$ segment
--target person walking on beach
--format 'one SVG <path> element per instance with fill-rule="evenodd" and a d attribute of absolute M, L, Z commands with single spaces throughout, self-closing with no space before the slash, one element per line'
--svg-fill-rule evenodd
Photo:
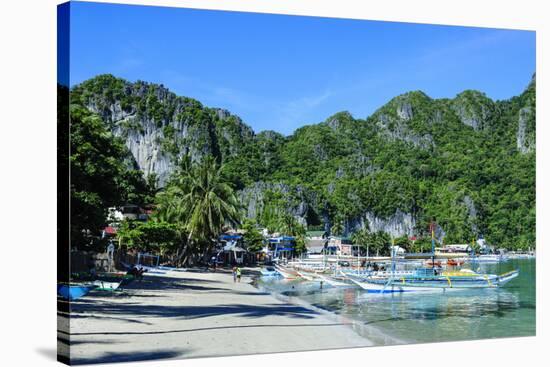
<path fill-rule="evenodd" d="M 234 282 L 235 283 L 237 279 L 237 267 L 235 266 L 233 266 L 232 271 L 233 278 Z"/>
<path fill-rule="evenodd" d="M 241 278 L 241 268 L 239 267 L 236 268 L 236 272 L 237 282 L 239 282 L 240 284 Z"/>

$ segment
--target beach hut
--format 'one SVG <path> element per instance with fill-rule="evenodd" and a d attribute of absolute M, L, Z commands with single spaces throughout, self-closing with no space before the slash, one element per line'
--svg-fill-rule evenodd
<path fill-rule="evenodd" d="M 251 262 L 251 255 L 243 246 L 243 236 L 238 233 L 226 233 L 219 236 L 218 243 L 217 252 L 215 256 L 216 261 L 218 264 L 229 265 L 237 264 L 242 265 Z"/>

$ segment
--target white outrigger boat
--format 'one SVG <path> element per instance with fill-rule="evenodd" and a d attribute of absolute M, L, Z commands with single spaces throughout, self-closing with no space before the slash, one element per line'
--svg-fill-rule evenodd
<path fill-rule="evenodd" d="M 264 277 L 268 277 L 279 276 L 280 274 L 280 273 L 276 271 L 274 267 L 270 266 L 263 268 L 260 271 L 261 275 Z"/>
<path fill-rule="evenodd" d="M 439 267 L 435 267 L 435 241 L 433 225 L 431 225 L 432 239 L 432 252 L 431 267 L 420 267 L 413 271 L 395 271 L 395 254 L 392 250 L 392 270 L 381 273 L 354 274 L 353 272 L 340 272 L 357 285 L 368 292 L 383 293 L 408 292 L 423 292 L 446 291 L 465 289 L 498 288 L 503 286 L 515 278 L 519 275 L 519 270 L 514 270 L 500 275 L 490 274 L 481 274 L 469 269 L 463 269 L 459 271 L 453 270 L 444 270 Z"/>
<path fill-rule="evenodd" d="M 354 282 L 350 282 L 347 278 L 342 276 L 340 277 L 326 275 L 318 274 L 318 278 L 322 281 L 325 282 L 330 285 L 336 287 L 344 287 L 355 286 Z"/>
<path fill-rule="evenodd" d="M 279 273 L 280 275 L 286 279 L 295 279 L 301 276 L 300 275 L 300 274 L 296 271 L 278 264 L 275 264 L 274 267 L 275 271 Z"/>
<path fill-rule="evenodd" d="M 114 291 L 118 289 L 121 285 L 123 281 L 123 280 L 117 282 L 98 280 L 96 280 L 91 283 L 95 286 L 97 290 L 110 291 Z"/>
<path fill-rule="evenodd" d="M 302 278 L 308 281 L 314 281 L 314 280 L 319 277 L 315 274 L 309 274 L 302 271 L 297 271 L 298 275 Z"/>
<path fill-rule="evenodd" d="M 490 274 L 480 274 L 468 269 L 463 269 L 460 271 L 446 271 L 439 273 L 437 269 L 429 268 L 419 268 L 412 274 L 400 276 L 371 276 L 369 277 L 357 276 L 351 273 L 343 273 L 353 282 L 360 287 L 370 292 L 379 293 L 414 292 L 423 292 L 446 291 L 465 289 L 482 288 L 499 288 L 515 278 L 519 275 L 519 270 L 514 270 L 500 275 Z"/>
<path fill-rule="evenodd" d="M 510 259 L 508 257 L 504 255 L 494 254 L 486 254 L 484 255 L 480 255 L 475 257 L 465 258 L 466 263 L 467 262 L 473 263 L 490 264 L 494 264 L 499 263 L 506 262 Z"/>

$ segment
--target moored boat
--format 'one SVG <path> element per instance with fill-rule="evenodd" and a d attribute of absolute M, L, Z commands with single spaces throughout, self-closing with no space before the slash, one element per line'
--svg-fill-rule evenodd
<path fill-rule="evenodd" d="M 286 279 L 295 279 L 299 277 L 301 277 L 300 276 L 297 271 L 294 270 L 283 266 L 278 264 L 277 263 L 274 267 L 275 271 L 276 271 L 282 276 Z"/>
<path fill-rule="evenodd" d="M 113 291 L 117 290 L 121 286 L 124 281 L 125 280 L 121 280 L 117 282 L 100 280 L 96 280 L 91 284 L 95 285 L 97 290 L 108 291 Z"/>
<path fill-rule="evenodd" d="M 470 262 L 471 263 L 486 263 L 484 264 L 498 263 L 505 262 L 509 260 L 507 256 L 503 255 L 495 254 L 484 254 L 486 255 L 481 255 L 474 257 L 467 258 L 466 261 Z"/>
<path fill-rule="evenodd" d="M 519 270 L 514 270 L 500 275 L 490 274 L 482 274 L 474 272 L 468 269 L 464 269 L 460 271 L 446 271 L 440 272 L 436 269 L 430 268 L 420 268 L 412 275 L 383 277 L 379 276 L 365 277 L 357 277 L 350 273 L 345 275 L 353 282 L 365 290 L 380 293 L 409 292 L 423 292 L 446 291 L 463 289 L 484 288 L 498 288 L 503 286 L 515 278 L 519 275 Z"/>
<path fill-rule="evenodd" d="M 320 280 L 327 283 L 332 286 L 339 287 L 347 287 L 355 285 L 353 284 L 355 283 L 349 281 L 346 277 L 342 276 L 339 277 L 319 274 L 318 276 Z"/>
<path fill-rule="evenodd" d="M 464 264 L 464 260 L 458 259 L 448 259 L 446 263 L 447 266 L 460 266 Z"/>
<path fill-rule="evenodd" d="M 272 267 L 265 267 L 267 268 L 262 268 L 260 271 L 261 275 L 267 277 L 278 276 L 281 274 Z"/>
<path fill-rule="evenodd" d="M 89 293 L 93 289 L 97 287 L 97 286 L 93 284 L 57 284 L 57 291 L 58 295 L 65 299 L 70 301 L 75 300 L 84 296 Z"/>

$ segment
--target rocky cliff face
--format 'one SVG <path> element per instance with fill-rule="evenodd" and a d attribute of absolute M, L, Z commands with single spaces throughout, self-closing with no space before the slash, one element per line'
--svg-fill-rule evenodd
<path fill-rule="evenodd" d="M 517 125 L 516 142 L 517 148 L 522 154 L 526 154 L 534 152 L 536 147 L 536 138 L 535 140 L 536 132 L 536 75 L 533 75 L 531 82 L 519 98 L 520 102 L 520 107 L 517 117 L 518 124 Z"/>
<path fill-rule="evenodd" d="M 393 141 L 402 141 L 411 145 L 416 148 L 427 149 L 431 148 L 434 143 L 433 138 L 427 128 L 432 121 L 437 118 L 434 112 L 428 111 L 429 107 L 433 104 L 433 100 L 422 92 L 410 92 L 396 97 L 383 107 L 374 113 L 372 118 L 379 130 L 379 134 L 384 138 Z"/>
<path fill-rule="evenodd" d="M 77 98 L 92 111 L 100 115 L 109 125 L 115 135 L 122 138 L 135 159 L 138 166 L 146 176 L 153 174 L 157 176 L 159 185 L 163 186 L 174 168 L 178 158 L 184 155 L 189 155 L 192 161 L 196 161 L 208 154 L 225 157 L 239 154 L 240 150 L 254 138 L 254 132 L 237 117 L 225 110 L 206 108 L 197 101 L 189 98 L 179 97 L 162 86 L 143 82 L 131 83 L 106 74 L 83 83 L 74 89 L 72 98 Z"/>
<path fill-rule="evenodd" d="M 353 219 L 349 222 L 346 229 L 346 233 L 351 233 L 359 229 L 366 228 L 372 232 L 379 232 L 379 231 L 387 233 L 394 237 L 409 236 L 413 235 L 415 233 L 416 225 L 416 220 L 411 213 L 405 213 L 398 209 L 395 213 L 387 218 L 382 218 L 369 211 L 365 212 L 363 215 Z"/>
<path fill-rule="evenodd" d="M 314 199 L 311 194 L 301 187 L 297 186 L 292 187 L 289 185 L 281 183 L 275 183 L 257 182 L 252 185 L 238 192 L 238 197 L 240 201 L 245 209 L 247 218 L 255 218 L 261 216 L 267 202 L 267 192 L 274 192 L 282 195 L 284 199 L 288 204 L 285 209 L 287 213 L 293 215 L 301 224 L 306 225 L 308 212 L 315 206 Z"/>
<path fill-rule="evenodd" d="M 532 152 L 535 148 L 534 133 L 531 126 L 530 121 L 534 120 L 535 118 L 533 109 L 530 107 L 524 107 L 519 110 L 517 135 L 517 148 L 520 152 L 524 154 Z"/>
<path fill-rule="evenodd" d="M 475 130 L 480 130 L 486 128 L 496 112 L 494 102 L 487 97 L 482 93 L 475 91 L 466 91 L 456 96 L 456 97 L 452 102 L 451 107 L 458 116 L 461 122 L 466 125 L 471 127 Z"/>

